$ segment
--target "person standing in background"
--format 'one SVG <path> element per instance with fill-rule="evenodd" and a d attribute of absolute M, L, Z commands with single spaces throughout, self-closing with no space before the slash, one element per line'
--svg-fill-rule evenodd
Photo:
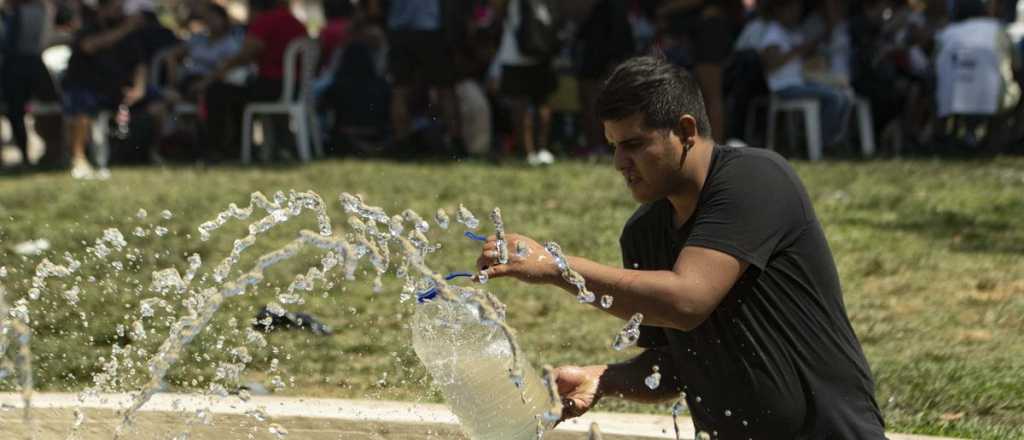
<path fill-rule="evenodd" d="M 591 151 L 606 144 L 603 127 L 594 110 L 598 91 L 604 78 L 610 69 L 633 54 L 635 49 L 629 14 L 627 0 L 600 0 L 593 7 L 581 27 L 577 36 L 577 44 L 582 45 L 581 49 L 578 73 L 584 136 L 587 148 Z"/>
<path fill-rule="evenodd" d="M 498 0 L 501 5 L 498 10 L 502 12 L 503 21 L 502 36 L 496 56 L 491 66 L 490 78 L 497 81 L 499 94 L 508 106 L 514 132 L 517 137 L 517 144 L 526 154 L 527 163 L 532 166 L 553 164 L 555 157 L 547 148 L 551 127 L 552 111 L 548 102 L 558 86 L 558 79 L 550 58 L 527 55 L 521 50 L 518 35 L 523 22 L 523 12 L 530 10 L 522 3 L 529 0 Z"/>
<path fill-rule="evenodd" d="M 460 122 L 454 87 L 457 79 L 454 67 L 455 40 L 462 34 L 461 29 L 454 29 L 456 21 L 450 19 L 460 11 L 454 11 L 448 0 L 391 0 L 388 5 L 386 24 L 390 49 L 388 60 L 393 82 L 391 112 L 395 143 L 405 143 L 411 134 L 410 99 L 416 86 L 420 84 L 425 85 L 436 92 L 446 133 L 445 146 L 449 153 L 463 154 Z"/>
<path fill-rule="evenodd" d="M 2 88 L 6 106 L 6 115 L 12 127 L 14 141 L 21 151 L 22 159 L 19 168 L 25 169 L 29 164 L 27 128 L 25 122 L 26 106 L 31 97 L 56 98 L 56 89 L 41 57 L 42 52 L 46 47 L 53 29 L 54 9 L 44 0 L 14 0 L 6 5 L 4 20 L 4 27 L 6 32 L 3 49 Z"/>
<path fill-rule="evenodd" d="M 661 2 L 657 9 L 658 21 L 666 36 L 669 45 L 677 48 L 669 52 L 684 53 L 676 56 L 670 54 L 669 58 L 674 64 L 692 69 L 701 88 L 712 129 L 713 140 L 722 144 L 727 138 L 724 109 L 723 87 L 722 82 L 724 65 L 732 52 L 732 43 L 740 28 L 744 8 L 741 0 L 666 0 Z"/>

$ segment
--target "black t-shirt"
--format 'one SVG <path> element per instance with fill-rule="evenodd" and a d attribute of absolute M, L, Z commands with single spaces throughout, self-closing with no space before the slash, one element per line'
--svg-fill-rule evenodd
<path fill-rule="evenodd" d="M 884 423 L 874 397 L 874 383 L 862 350 L 846 315 L 837 271 L 822 229 L 798 176 L 782 157 L 767 150 L 715 146 L 709 173 L 694 213 L 679 230 L 672 226 L 673 207 L 664 199 L 640 207 L 626 225 L 620 240 L 625 267 L 643 270 L 671 270 L 684 246 L 697 246 L 725 252 L 751 265 L 705 322 L 691 331 L 642 326 L 639 346 L 669 352 L 676 367 L 671 373 L 682 383 L 696 428 L 724 439 L 884 439 Z"/>
<path fill-rule="evenodd" d="M 64 79 L 65 88 L 83 88 L 105 96 L 120 96 L 122 88 L 132 84 L 136 67 L 146 62 L 143 41 L 135 34 L 127 36 L 112 46 L 89 54 L 81 50 L 81 44 L 84 39 L 113 29 L 119 23 L 104 23 L 96 19 L 89 21 L 75 36 L 72 46 L 72 53 Z"/>

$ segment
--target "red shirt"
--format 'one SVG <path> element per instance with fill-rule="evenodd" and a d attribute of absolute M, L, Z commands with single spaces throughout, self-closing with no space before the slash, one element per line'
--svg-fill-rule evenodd
<path fill-rule="evenodd" d="M 327 24 L 320 33 L 319 37 L 322 50 L 321 57 L 321 64 L 327 63 L 333 54 L 338 48 L 346 45 L 351 37 L 350 27 L 351 20 L 347 18 L 339 18 L 327 22 Z"/>
<path fill-rule="evenodd" d="M 257 61 L 258 71 L 258 76 L 270 79 L 282 79 L 284 70 L 284 53 L 289 43 L 298 38 L 306 38 L 308 35 L 306 27 L 296 19 L 287 6 L 281 6 L 256 16 L 251 20 L 246 36 L 257 39 L 264 43 L 264 48 Z"/>

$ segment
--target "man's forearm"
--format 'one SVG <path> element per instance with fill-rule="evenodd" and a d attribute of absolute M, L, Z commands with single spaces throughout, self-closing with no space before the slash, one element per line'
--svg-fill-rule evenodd
<path fill-rule="evenodd" d="M 600 309 L 622 319 L 626 320 L 636 313 L 643 313 L 644 323 L 649 325 L 687 330 L 699 324 L 705 315 L 700 312 L 701 307 L 697 300 L 689 300 L 686 285 L 678 274 L 672 271 L 646 271 L 623 269 L 607 266 L 580 257 L 566 256 L 569 266 L 585 278 L 587 288 L 595 293 L 599 298 L 593 304 L 598 305 L 602 295 L 611 295 L 613 299 L 611 307 Z M 577 293 L 576 287 L 560 278 L 551 282 L 571 293 Z"/>
<path fill-rule="evenodd" d="M 674 375 L 675 370 L 671 355 L 659 349 L 649 349 L 638 356 L 628 361 L 620 363 L 607 365 L 599 380 L 598 394 L 604 397 L 611 396 L 642 403 L 658 403 L 677 398 L 681 390 L 680 379 Z M 651 375 L 654 366 L 658 366 L 661 377 L 660 384 L 654 389 L 649 388 L 645 382 L 645 378 Z"/>

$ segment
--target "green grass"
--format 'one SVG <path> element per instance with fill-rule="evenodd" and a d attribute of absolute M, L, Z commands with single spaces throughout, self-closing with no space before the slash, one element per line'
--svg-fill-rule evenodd
<path fill-rule="evenodd" d="M 471 163 L 404 164 L 352 160 L 323 162 L 296 168 L 157 168 L 117 169 L 107 182 L 75 182 L 61 173 L 0 179 L 0 265 L 8 268 L 9 302 L 24 296 L 39 257 L 24 258 L 11 253 L 13 244 L 36 237 L 51 240 L 52 248 L 45 256 L 59 263 L 65 250 L 84 262 L 75 279 L 51 279 L 41 300 L 31 303 L 36 386 L 49 390 L 81 389 L 88 385 L 115 344 L 152 351 L 181 307 L 182 294 L 163 297 L 175 307 L 144 320 L 151 335 L 142 341 L 116 335 L 115 326 L 137 320 L 139 300 L 158 295 L 148 290 L 152 271 L 173 266 L 184 272 L 186 255 L 199 253 L 207 270 L 226 256 L 234 239 L 243 236 L 245 223 L 234 221 L 203 243 L 195 228 L 233 202 L 245 206 L 252 191 L 315 190 L 328 201 L 335 226 L 346 224 L 336 196 L 343 191 L 363 194 L 368 202 L 395 212 L 407 206 L 428 217 L 440 206 L 452 211 L 462 202 L 484 220 L 490 207 L 501 206 L 509 230 L 558 241 L 566 251 L 610 264 L 619 263 L 618 233 L 635 206 L 610 165 L 566 162 L 544 170 Z M 848 311 L 877 378 L 877 396 L 891 430 L 988 439 L 1024 438 L 1024 170 L 1024 159 L 1004 158 L 990 161 L 894 161 L 797 164 L 825 228 L 840 269 Z M 334 279 L 333 288 L 310 291 L 303 309 L 335 326 L 335 336 L 323 338 L 299 332 L 270 334 L 267 348 L 248 347 L 253 358 L 242 380 L 267 383 L 277 373 L 290 385 L 280 393 L 324 396 L 439 401 L 410 347 L 407 325 L 414 306 L 398 301 L 398 283 L 387 281 L 384 293 L 372 294 L 368 280 L 350 282 Z M 486 285 L 509 305 L 509 318 L 534 363 L 602 363 L 630 355 L 609 350 L 610 339 L 621 324 L 558 290 L 498 280 Z M 171 388 L 203 389 L 213 377 L 217 363 L 231 361 L 230 348 L 243 345 L 249 319 L 297 274 L 318 261 L 315 251 L 276 266 L 257 291 L 230 300 L 168 377 Z M 471 269 L 477 248 L 452 230 L 442 234 L 435 225 L 430 234 L 443 241 L 445 247 L 428 261 L 438 270 Z M 316 227 L 312 216 L 306 215 L 263 236 L 238 266 L 248 268 L 256 256 L 289 242 L 299 229 Z M 129 241 L 128 252 L 117 252 L 105 261 L 86 261 L 86 248 L 109 227 L 118 227 Z M 146 353 L 124 355 L 115 389 L 130 389 L 140 384 Z M 602 409 L 668 413 L 668 408 L 605 401 Z M 81 288 L 81 303 L 71 307 L 60 294 L 76 282 Z M 133 228 L 168 227 L 167 236 L 134 237 Z M 268 372 L 272 358 L 279 358 L 279 372 Z M 165 208 L 175 214 L 169 221 L 158 216 Z M 135 216 L 141 207 L 150 213 L 143 221 Z M 121 261 L 120 272 L 108 263 Z M 13 389 L 9 378 L 0 387 Z"/>

